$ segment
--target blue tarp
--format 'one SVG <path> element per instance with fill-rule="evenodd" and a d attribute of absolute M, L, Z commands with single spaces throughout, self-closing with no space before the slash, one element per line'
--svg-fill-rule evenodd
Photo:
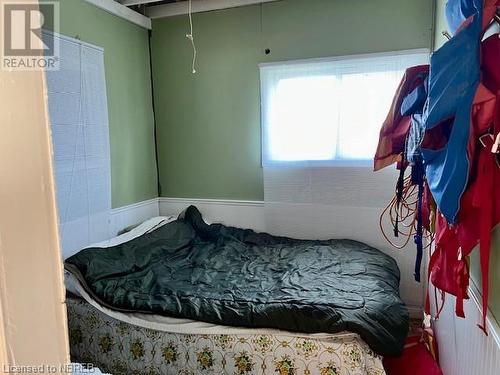
<path fill-rule="evenodd" d="M 472 11 L 473 15 L 470 23 L 462 29 L 449 41 L 432 55 L 429 82 L 429 94 L 424 121 L 426 132 L 445 122 L 452 121 L 451 131 L 443 147 L 439 149 L 422 149 L 422 155 L 424 160 L 428 185 L 439 208 L 449 223 L 455 223 L 460 206 L 460 200 L 468 182 L 469 164 L 467 150 L 470 133 L 470 124 L 472 104 L 480 79 L 480 53 L 482 1 L 448 1 L 447 8 L 447 14 L 450 24 L 455 25 Z"/>
<path fill-rule="evenodd" d="M 473 15 L 478 14 L 482 11 L 483 7 L 483 0 L 449 0 L 446 4 L 445 10 L 447 23 L 448 23 L 449 31 L 454 35 L 459 28 L 465 20 L 469 17 Z"/>

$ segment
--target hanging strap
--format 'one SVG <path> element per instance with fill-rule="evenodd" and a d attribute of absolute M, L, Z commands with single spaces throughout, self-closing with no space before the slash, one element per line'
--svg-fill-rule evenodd
<path fill-rule="evenodd" d="M 459 264 L 458 262 L 458 267 L 454 270 L 455 274 L 455 282 L 458 287 L 457 291 L 455 307 L 455 312 L 458 317 L 465 318 L 464 305 L 464 298 L 466 297 L 468 285 L 469 276 L 465 260 L 463 258 L 462 250 L 460 246 L 457 253 Z"/>
<path fill-rule="evenodd" d="M 435 320 L 437 320 L 440 318 L 440 314 L 441 314 L 444 308 L 446 301 L 446 295 L 444 291 L 442 290 L 440 290 L 441 300 L 441 305 L 438 309 L 438 307 L 436 307 L 438 310 L 436 315 Z"/>
<path fill-rule="evenodd" d="M 396 216 L 394 224 L 394 236 L 399 238 L 399 210 L 401 201 L 403 196 L 404 186 L 404 176 L 406 168 L 405 154 L 403 151 L 402 155 L 402 160 L 400 163 L 400 171 L 396 186 Z"/>
<path fill-rule="evenodd" d="M 416 233 L 414 237 L 414 241 L 417 248 L 417 252 L 415 264 L 414 277 L 417 282 L 420 282 L 421 278 L 421 266 L 423 255 L 423 216 L 422 209 L 424 189 L 424 170 L 423 163 L 420 161 L 413 166 L 412 171 L 412 182 L 418 185 L 417 217 L 417 226 Z"/>
<path fill-rule="evenodd" d="M 431 315 L 430 306 L 430 300 L 429 291 L 431 284 L 430 280 L 431 276 L 431 274 L 435 266 L 437 259 L 438 259 L 439 247 L 438 246 L 430 256 L 428 268 L 427 281 L 427 291 L 425 303 L 424 310 L 427 315 Z M 436 294 L 436 287 L 434 287 L 434 291 Z M 436 310 L 438 307 L 436 302 L 436 304 Z"/>

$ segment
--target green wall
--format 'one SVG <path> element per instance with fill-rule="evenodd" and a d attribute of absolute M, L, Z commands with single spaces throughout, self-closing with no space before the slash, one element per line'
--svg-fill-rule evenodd
<path fill-rule="evenodd" d="M 152 198 L 157 196 L 156 168 L 154 153 L 153 121 L 150 76 L 150 62 L 148 42 L 148 31 L 127 21 L 112 15 L 82 0 L 60 0 L 60 29 L 61 33 L 104 48 L 105 69 L 108 103 L 111 154 L 112 192 L 112 206 L 118 207 Z"/>
<path fill-rule="evenodd" d="M 446 42 L 446 38 L 442 34 L 442 32 L 447 30 L 447 23 L 445 17 L 445 8 L 446 0 L 436 0 L 435 18 L 434 23 L 435 23 L 434 32 L 434 49 L 438 49 L 440 47 Z"/>
<path fill-rule="evenodd" d="M 188 21 L 186 16 L 159 19 L 153 22 L 153 65 L 160 165 L 160 179 L 163 197 L 217 198 L 258 200 L 263 199 L 260 134 L 260 104 L 258 64 L 262 62 L 419 48 L 430 48 L 432 39 L 432 0 L 285 0 L 276 2 L 212 12 L 194 14 L 194 31 L 198 53 L 197 74 L 191 74 L 191 46 L 185 36 L 188 31 Z M 272 51 L 267 57 L 263 52 L 267 47 Z"/>
<path fill-rule="evenodd" d="M 500 227 L 497 227 L 493 232 L 493 239 L 491 249 L 490 269 L 489 292 L 489 307 L 495 321 L 500 322 L 500 294 L 498 291 L 498 287 L 500 284 Z M 442 31 L 448 30 L 444 12 L 445 8 L 446 0 L 436 0 L 435 25 L 435 40 L 434 44 L 436 49 L 443 45 L 446 41 L 446 38 L 442 35 Z M 479 257 L 479 248 L 476 248 L 473 252 L 471 258 L 471 275 L 473 283 L 477 286 L 480 291 L 481 287 L 481 275 Z"/>

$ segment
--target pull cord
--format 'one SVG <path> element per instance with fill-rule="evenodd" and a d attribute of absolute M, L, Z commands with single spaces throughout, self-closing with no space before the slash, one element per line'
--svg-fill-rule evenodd
<path fill-rule="evenodd" d="M 190 31 L 187 35 L 186 33 L 186 38 L 190 40 L 192 47 L 193 51 L 192 66 L 192 73 L 196 75 L 196 64 L 197 52 L 194 37 L 193 27 L 192 12 L 192 0 L 188 0 L 188 14 L 190 27 Z"/>

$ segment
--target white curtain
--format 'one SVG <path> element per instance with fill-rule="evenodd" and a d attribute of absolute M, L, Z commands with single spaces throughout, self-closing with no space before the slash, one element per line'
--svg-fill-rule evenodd
<path fill-rule="evenodd" d="M 87 245 L 104 240 L 109 238 L 109 216 L 111 208 L 111 181 L 108 118 L 103 49 L 68 38 L 57 35 L 57 40 L 60 44 L 60 70 L 47 72 L 48 97 L 54 156 L 54 163 L 59 221 L 59 227 L 64 257 L 68 257 Z"/>

